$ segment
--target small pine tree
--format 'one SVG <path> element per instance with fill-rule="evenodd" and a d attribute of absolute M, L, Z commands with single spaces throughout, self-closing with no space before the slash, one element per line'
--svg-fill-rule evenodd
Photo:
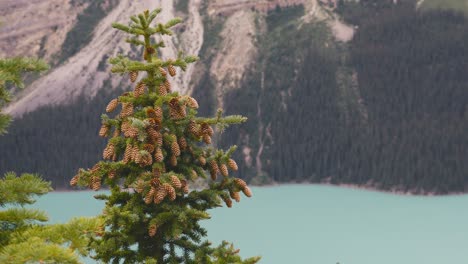
<path fill-rule="evenodd" d="M 223 116 L 220 110 L 214 118 L 197 117 L 198 103 L 194 98 L 174 92 L 171 86 L 171 78 L 177 74 L 176 66 L 185 71 L 187 64 L 198 60 L 193 56 L 184 56 L 181 52 L 176 59 L 162 60 L 158 55 L 158 49 L 164 47 L 164 42 L 151 39 L 155 35 L 172 35 L 170 28 L 181 22 L 180 19 L 173 19 L 164 24 L 150 25 L 162 9 L 157 9 L 151 12 L 147 11 L 132 17 L 129 26 L 114 23 L 113 27 L 134 36 L 126 41 L 143 49 L 143 61 L 135 61 L 120 55 L 110 60 L 113 73 L 127 74 L 134 85 L 133 91 L 124 93 L 109 103 L 106 109 L 108 113 L 121 109 L 113 118 L 103 114 L 99 135 L 110 138 L 103 152 L 103 160 L 90 169 L 80 169 L 77 175 L 70 182 L 72 186 L 77 185 L 85 186 L 98 191 L 104 183 L 112 189 L 110 195 L 97 195 L 96 198 L 106 200 L 106 205 L 102 217 L 104 224 L 101 237 L 90 244 L 95 253 L 94 258 L 109 263 L 185 263 L 257 263 L 260 257 L 242 260 L 235 249 L 226 242 L 215 248 L 201 239 L 208 234 L 198 221 L 211 218 L 206 210 L 221 206 L 223 200 L 228 207 L 232 207 L 232 199 L 240 201 L 240 191 L 249 197 L 253 194 L 243 180 L 229 177 L 229 172 L 237 170 L 237 163 L 231 158 L 235 145 L 226 151 L 210 148 L 214 124 L 221 130 L 229 125 L 247 121 L 243 116 Z M 190 188 L 190 184 L 198 178 L 207 178 L 206 170 L 212 178 L 208 188 L 196 190 Z"/>
<path fill-rule="evenodd" d="M 101 224 L 99 219 L 89 218 L 76 218 L 65 224 L 43 225 L 38 222 L 45 222 L 49 219 L 43 211 L 23 207 L 23 205 L 35 203 L 34 196 L 40 196 L 47 193 L 51 190 L 50 183 L 43 180 L 38 175 L 28 174 L 23 174 L 19 177 L 14 173 L 7 173 L 0 181 L 0 207 L 8 206 L 9 208 L 0 211 L 0 263 L 12 264 L 21 263 L 81 263 L 79 259 L 79 255 L 86 256 L 90 237 L 94 236 L 96 231 L 98 231 Z"/>

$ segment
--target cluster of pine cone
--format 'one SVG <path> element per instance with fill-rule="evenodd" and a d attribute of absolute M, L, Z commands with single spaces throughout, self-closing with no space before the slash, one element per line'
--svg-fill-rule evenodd
<path fill-rule="evenodd" d="M 163 100 L 163 104 L 138 106 L 137 99 L 145 94 L 148 89 L 144 81 L 139 81 L 132 92 L 127 92 L 118 98 L 111 100 L 105 109 L 107 113 L 114 112 L 121 104 L 121 110 L 116 119 L 111 122 L 104 121 L 99 132 L 100 137 L 109 137 L 113 126 L 112 138 L 108 143 L 103 152 L 103 159 L 116 162 L 120 159 L 121 164 L 135 163 L 143 168 L 151 166 L 151 171 L 142 173 L 136 182 L 131 185 L 137 193 L 141 193 L 146 204 L 159 204 L 166 198 L 172 201 L 176 199 L 177 195 L 190 192 L 188 184 L 183 175 L 173 174 L 167 177 L 166 166 L 176 170 L 180 161 L 189 167 L 187 177 L 194 179 L 198 178 L 197 169 L 190 168 L 192 163 L 204 170 L 209 170 L 212 180 L 216 180 L 219 173 L 227 178 L 230 170 L 237 171 L 238 167 L 234 160 L 226 157 L 222 158 L 209 157 L 206 153 L 193 150 L 198 147 L 187 142 L 201 142 L 211 144 L 214 131 L 210 124 L 193 120 L 188 120 L 179 124 L 175 123 L 187 119 L 187 108 L 197 109 L 199 105 L 195 99 L 189 96 L 175 96 Z M 89 187 L 94 190 L 100 189 L 103 176 L 113 179 L 118 173 L 114 170 L 108 171 L 97 164 L 92 169 L 85 173 Z M 229 195 L 222 197 L 228 207 L 232 207 L 232 200 L 240 201 L 240 190 L 248 197 L 252 195 L 250 190 L 242 179 L 234 179 L 234 188 L 229 190 Z M 166 78 L 157 89 L 158 96 L 167 96 L 171 91 L 171 84 Z M 173 131 L 163 127 L 164 118 L 170 118 L 175 126 L 185 125 L 185 129 Z M 130 72 L 130 78 L 132 82 L 136 82 L 139 72 Z M 176 72 L 173 66 L 169 64 L 168 69 L 169 75 L 174 76 Z M 75 186 L 80 178 L 80 173 L 71 180 L 71 185 Z M 165 69 L 159 68 L 161 75 L 166 77 L 167 73 Z M 156 225 L 149 230 L 150 234 L 156 234 Z"/>

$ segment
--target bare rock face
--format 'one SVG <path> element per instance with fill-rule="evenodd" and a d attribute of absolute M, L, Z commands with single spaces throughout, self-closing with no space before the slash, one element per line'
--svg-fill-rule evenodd
<path fill-rule="evenodd" d="M 218 105 L 222 106 L 223 96 L 226 90 L 234 89 L 239 86 L 245 71 L 252 61 L 256 52 L 255 41 L 256 30 L 255 25 L 255 15 L 253 11 L 249 10 L 239 10 L 227 18 L 221 33 L 222 40 L 221 49 L 215 56 L 211 65 L 210 71 L 216 85 Z"/>
<path fill-rule="evenodd" d="M 67 0 L 1 0 L 0 5 L 0 57 L 27 56 L 40 56 L 48 61 L 52 55 L 59 52 L 65 39 L 67 34 L 73 26 L 76 20 L 77 16 L 86 6 L 85 4 L 74 6 Z"/>
<path fill-rule="evenodd" d="M 104 81 L 111 80 L 112 85 L 106 89 L 116 87 L 121 81 L 127 82 L 126 78 L 111 77 L 109 71 L 105 69 L 99 69 L 99 65 L 106 64 L 105 60 L 110 56 L 114 56 L 118 53 L 130 53 L 130 45 L 124 42 L 125 36 L 109 26 L 115 21 L 127 23 L 129 16 L 147 9 L 162 7 L 163 10 L 159 17 L 159 21 L 166 21 L 175 16 L 171 0 L 151 1 L 142 1 L 122 0 L 97 26 L 94 31 L 94 35 L 90 43 L 74 56 L 68 59 L 65 63 L 50 71 L 46 75 L 32 83 L 23 97 L 8 106 L 4 112 L 18 116 L 31 111 L 42 105 L 51 104 L 63 104 L 82 94 L 92 97 L 103 87 Z M 195 36 L 203 36 L 200 14 L 195 14 L 200 1 L 191 1 L 190 10 L 192 14 L 191 24 L 186 25 L 186 33 Z M 166 46 L 163 50 L 163 57 L 168 58 L 175 57 L 177 53 L 175 37 L 165 37 Z M 181 90 L 189 83 L 190 74 L 179 75 L 174 87 Z M 187 53 L 193 53 L 197 55 L 202 43 L 202 39 L 189 42 L 193 44 L 188 48 Z M 187 70 L 188 74 L 192 71 L 193 65 Z"/>
<path fill-rule="evenodd" d="M 197 0 L 187 0 L 188 4 L 188 12 L 185 17 L 182 30 L 173 36 L 164 36 L 166 47 L 161 50 L 163 59 L 176 57 L 179 50 L 192 55 L 198 55 L 204 41 L 202 10 L 206 10 L 209 19 L 214 16 L 222 16 L 223 28 L 220 34 L 221 43 L 210 65 L 198 65 L 209 71 L 209 75 L 215 87 L 218 106 L 222 107 L 223 97 L 227 90 L 239 88 L 247 69 L 252 66 L 259 48 L 256 42 L 257 36 L 266 29 L 260 25 L 265 13 L 279 6 L 284 7 L 299 5 L 305 5 L 306 14 L 303 19 L 306 24 L 316 18 L 323 20 L 325 16 L 316 0 L 211 0 L 207 1 Z M 162 8 L 158 21 L 166 21 L 176 16 L 172 0 L 159 0 L 145 1 L 121 0 L 94 28 L 92 40 L 74 55 L 61 64 L 50 70 L 32 83 L 20 94 L 16 100 L 3 110 L 7 113 L 18 116 L 44 105 L 66 104 L 82 94 L 92 98 L 101 89 L 113 89 L 120 85 L 131 85 L 127 77 L 111 76 L 107 63 L 107 59 L 120 53 L 127 54 L 132 52 L 129 44 L 123 41 L 126 36 L 111 27 L 112 22 L 127 23 L 130 15 L 149 9 Z M 0 30 L 0 57 L 25 56 L 39 57 L 49 60 L 61 51 L 66 36 L 76 23 L 78 15 L 91 3 L 86 0 L 3 0 L 0 4 L 1 25 Z M 201 70 L 195 71 L 197 64 L 190 64 L 184 73 L 178 73 L 173 80 L 174 89 L 183 93 L 191 93 Z M 343 38 L 347 39 L 349 34 L 343 34 L 343 27 L 338 27 L 336 31 Z M 101 2 L 106 5 L 108 0 Z M 111 84 L 104 87 L 104 83 Z"/>

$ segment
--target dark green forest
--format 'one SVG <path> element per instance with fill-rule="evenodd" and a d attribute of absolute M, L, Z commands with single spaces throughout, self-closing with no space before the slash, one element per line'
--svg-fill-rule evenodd
<path fill-rule="evenodd" d="M 258 180 L 271 179 L 277 182 L 321 182 L 367 184 L 383 189 L 395 189 L 416 192 L 430 192 L 445 193 L 455 191 L 464 191 L 468 178 L 468 59 L 468 21 L 463 15 L 448 11 L 435 11 L 421 12 L 415 9 L 414 2 L 408 1 L 395 5 L 387 1 L 361 1 L 361 3 L 342 3 L 340 11 L 346 21 L 359 26 L 354 39 L 346 45 L 322 45 L 327 41 L 318 38 L 323 30 L 319 25 L 292 30 L 293 26 L 278 23 L 276 17 L 283 14 L 273 12 L 267 19 L 269 31 L 262 44 L 267 46 L 259 59 L 264 65 L 252 69 L 252 74 L 247 78 L 245 87 L 262 87 L 261 78 L 264 73 L 264 88 L 236 90 L 226 97 L 227 113 L 236 112 L 248 116 L 250 121 L 241 128 L 226 134 L 226 141 L 249 147 L 255 155 L 263 141 L 261 172 L 253 155 L 251 167 L 242 162 L 244 175 L 263 176 Z M 353 87 L 354 74 L 357 84 Z"/>
<path fill-rule="evenodd" d="M 367 184 L 380 188 L 443 193 L 465 191 L 468 174 L 468 19 L 462 15 L 451 11 L 421 11 L 416 9 L 414 1 L 403 1 L 396 5 L 386 1 L 362 1 L 358 3 L 341 1 L 338 11 L 345 21 L 359 27 L 350 43 L 339 43 L 333 40 L 329 29 L 325 23 L 315 23 L 299 26 L 298 18 L 305 12 L 302 7 L 274 10 L 266 18 L 267 32 L 260 37 L 257 62 L 244 78 L 242 87 L 227 93 L 224 107 L 227 114 L 241 114 L 250 118 L 246 124 L 228 129 L 222 136 L 222 147 L 237 143 L 240 149 L 236 153 L 241 176 L 254 183 L 281 182 L 321 182 Z M 103 90 L 92 101 L 81 97 L 69 106 L 45 107 L 14 120 L 8 134 L 0 138 L 0 171 L 36 172 L 53 181 L 55 187 L 64 187 L 80 167 L 90 166 L 100 159 L 106 141 L 97 136 L 100 125 L 99 116 L 112 96 L 111 92 Z M 213 89 L 207 73 L 193 93 L 198 101 L 209 100 L 204 91 Z M 250 149 L 250 160 L 241 154 Z M 204 112 L 211 112 L 215 109 L 200 109 Z M 210 50 L 205 45 L 202 50 Z"/>

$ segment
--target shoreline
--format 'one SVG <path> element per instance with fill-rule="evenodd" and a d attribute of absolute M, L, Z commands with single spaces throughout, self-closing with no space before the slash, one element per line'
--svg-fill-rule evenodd
<path fill-rule="evenodd" d="M 432 191 L 422 191 L 414 189 L 406 190 L 402 188 L 395 187 L 389 190 L 379 188 L 371 184 L 364 184 L 338 183 L 336 184 L 325 181 L 326 182 L 315 182 L 293 183 L 273 183 L 262 185 L 251 185 L 251 187 L 266 188 L 286 186 L 299 186 L 303 185 L 322 186 L 326 186 L 344 188 L 357 190 L 361 190 L 374 192 L 385 193 L 394 195 L 407 196 L 425 196 L 436 197 L 455 196 L 464 195 L 468 194 L 468 193 L 464 192 L 459 192 L 439 193 Z M 78 189 L 76 190 L 63 188 L 59 188 L 49 192 L 52 193 L 79 192 L 87 192 L 92 190 L 86 189 Z M 102 188 L 100 191 L 104 191 L 108 191 L 109 189 Z M 96 191 L 97 194 L 99 191 Z"/>

